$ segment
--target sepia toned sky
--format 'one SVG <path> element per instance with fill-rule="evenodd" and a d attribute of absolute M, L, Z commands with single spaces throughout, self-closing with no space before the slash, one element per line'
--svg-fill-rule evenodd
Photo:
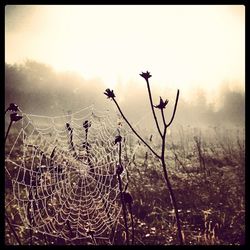
<path fill-rule="evenodd" d="M 153 74 L 152 83 L 160 89 L 164 89 L 167 86 L 175 89 L 179 88 L 187 91 L 196 86 L 201 86 L 212 93 L 222 82 L 231 84 L 233 88 L 244 89 L 245 67 L 245 7 L 241 5 L 146 5 L 126 5 L 122 6 L 114 5 L 66 5 L 7 5 L 5 9 L 5 62 L 10 63 L 20 63 L 28 59 L 32 59 L 51 65 L 57 70 L 71 70 L 79 72 L 86 79 L 99 78 L 109 87 L 115 88 L 117 84 L 125 85 L 129 82 L 138 81 L 138 84 L 145 84 L 137 76 L 142 71 L 148 70 Z"/>

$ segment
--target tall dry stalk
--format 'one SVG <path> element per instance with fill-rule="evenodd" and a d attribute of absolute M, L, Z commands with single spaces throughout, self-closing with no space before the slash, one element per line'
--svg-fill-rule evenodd
<path fill-rule="evenodd" d="M 7 109 L 5 110 L 5 114 L 9 111 L 13 112 L 10 115 L 10 121 L 5 137 L 5 144 L 7 139 L 7 138 L 9 134 L 10 129 L 13 123 L 14 123 L 22 119 L 22 115 L 21 117 L 17 112 L 17 111 L 21 111 L 20 110 L 17 104 L 11 103 Z M 8 226 L 9 224 L 10 229 L 19 245 L 22 245 L 20 240 L 15 230 L 10 219 L 5 212 L 5 221 L 6 219 Z"/>
<path fill-rule="evenodd" d="M 180 245 L 183 245 L 183 237 L 181 229 L 180 217 L 179 216 L 177 204 L 174 192 L 171 183 L 169 179 L 167 168 L 165 160 L 165 155 L 166 141 L 167 129 L 172 123 L 174 119 L 178 102 L 179 96 L 179 90 L 177 90 L 177 93 L 173 112 L 170 121 L 166 123 L 164 112 L 165 107 L 168 103 L 168 100 L 163 101 L 163 100 L 160 96 L 160 103 L 154 107 L 153 103 L 150 86 L 148 78 L 152 77 L 148 71 L 147 72 L 140 74 L 146 81 L 150 104 L 154 120 L 159 134 L 161 138 L 161 153 L 159 154 L 140 136 L 127 119 L 123 113 L 120 107 L 115 98 L 115 94 L 114 94 L 113 90 L 108 89 L 103 93 L 109 98 L 114 101 L 115 104 L 121 115 L 130 128 L 133 132 L 155 156 L 159 159 L 161 163 L 167 190 L 168 190 L 171 198 L 172 204 L 174 209 L 178 232 L 178 236 Z M 163 131 L 161 131 L 155 112 L 155 108 L 159 109 L 161 113 L 161 116 L 163 124 Z"/>

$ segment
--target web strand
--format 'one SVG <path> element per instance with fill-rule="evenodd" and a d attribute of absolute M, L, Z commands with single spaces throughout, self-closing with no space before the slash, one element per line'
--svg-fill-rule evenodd
<path fill-rule="evenodd" d="M 49 117 L 22 113 L 23 118 L 21 127 L 18 131 L 14 131 L 6 143 L 5 169 L 8 177 L 11 181 L 12 191 L 12 201 L 8 203 L 8 207 L 15 204 L 20 221 L 19 226 L 31 231 L 28 241 L 33 243 L 39 233 L 45 236 L 46 243 L 49 237 L 62 238 L 66 243 L 73 244 L 79 240 L 85 243 L 98 244 L 98 240 L 105 241 L 109 244 L 113 242 L 114 233 L 121 216 L 121 209 L 119 201 L 119 190 L 116 175 L 116 165 L 118 161 L 118 153 L 114 141 L 119 131 L 124 138 L 128 140 L 131 135 L 126 127 L 121 125 L 119 118 L 115 114 L 111 115 L 107 112 L 98 112 L 91 106 L 69 115 Z M 126 174 L 122 173 L 122 179 L 126 181 Z M 121 158 L 125 158 L 124 152 Z M 121 150 L 124 151 L 125 145 Z"/>

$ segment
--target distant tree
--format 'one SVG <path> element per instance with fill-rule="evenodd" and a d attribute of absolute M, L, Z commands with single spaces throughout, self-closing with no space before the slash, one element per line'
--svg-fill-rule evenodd
<path fill-rule="evenodd" d="M 244 123 L 245 117 L 245 97 L 243 93 L 236 92 L 228 90 L 224 93 L 223 104 L 222 108 L 218 111 L 217 115 L 218 119 L 223 119 L 231 123 L 241 124 Z"/>

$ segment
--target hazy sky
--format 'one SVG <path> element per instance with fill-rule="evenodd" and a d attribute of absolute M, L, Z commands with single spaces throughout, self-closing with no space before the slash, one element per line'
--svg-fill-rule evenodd
<path fill-rule="evenodd" d="M 115 88 L 116 83 L 123 84 L 132 81 L 144 84 L 138 75 L 142 70 L 149 70 L 153 76 L 151 83 L 160 88 L 170 87 L 174 89 L 179 88 L 187 91 L 192 86 L 200 86 L 213 92 L 221 82 L 237 83 L 239 88 L 244 89 L 245 67 L 245 9 L 243 5 L 220 6 L 216 5 L 187 5 L 180 6 L 168 5 L 118 6 L 70 5 L 66 6 L 40 5 L 26 5 L 12 6 L 8 5 L 5 10 L 5 59 L 7 63 L 22 62 L 26 59 L 32 59 L 52 65 L 56 70 L 73 70 L 78 72 L 85 78 L 101 78 L 108 87 Z"/>

